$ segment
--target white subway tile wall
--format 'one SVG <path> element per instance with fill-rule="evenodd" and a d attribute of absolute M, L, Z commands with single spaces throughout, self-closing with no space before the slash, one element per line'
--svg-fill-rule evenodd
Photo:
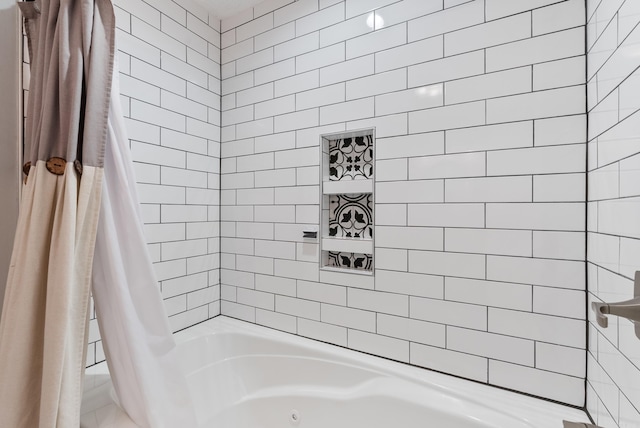
<path fill-rule="evenodd" d="M 637 83 L 640 76 L 640 58 L 637 54 L 640 46 L 640 3 L 632 0 L 587 0 L 587 29 L 589 108 L 588 180 L 588 237 L 587 241 L 588 281 L 588 302 L 615 302 L 633 298 L 633 279 L 636 270 L 640 270 L 640 218 L 638 214 L 640 190 L 640 120 Z M 610 317 L 608 329 L 603 329 L 596 323 L 593 313 L 589 310 L 589 330 L 587 408 L 598 425 L 609 427 L 625 427 L 640 426 L 640 342 L 635 336 L 631 322 L 617 317 Z"/>
<path fill-rule="evenodd" d="M 115 0 L 121 96 L 137 179 L 145 232 L 156 271 L 171 329 L 177 331 L 216 316 L 220 313 L 220 240 L 219 236 L 220 174 L 220 21 L 197 4 L 189 1 L 172 1 Z M 105 360 L 97 324 L 92 308 L 87 366 Z M 247 298 L 247 302 L 258 305 L 263 301 L 258 298 Z"/>
<path fill-rule="evenodd" d="M 540 0 L 525 2 L 498 0 L 447 1 L 437 0 L 268 0 L 222 22 L 221 234 L 221 314 L 342 346 L 575 405 L 585 405 L 585 239 L 586 105 L 585 6 L 582 0 Z M 301 238 L 303 230 L 319 226 L 319 135 L 369 127 L 377 128 L 375 277 L 319 270 L 318 242 Z M 616 88 L 623 80 L 631 91 L 635 81 L 625 81 L 619 70 L 634 70 L 621 53 L 617 63 L 607 68 L 603 53 L 604 73 L 593 93 L 610 86 L 616 99 L 598 110 L 603 132 L 616 122 L 618 99 L 632 122 L 635 100 Z M 631 219 L 640 209 L 635 197 L 614 203 L 601 202 L 597 223 L 607 235 L 620 228 L 616 215 Z M 621 159 L 637 152 L 632 126 L 605 134 L 592 151 L 614 146 Z M 620 259 L 633 263 L 634 238 L 640 238 L 639 227 L 621 241 Z M 636 197 L 633 166 L 640 163 L 627 159 L 625 191 Z M 637 384 L 620 404 L 620 414 L 632 415 Z M 635 21 L 625 20 L 620 29 L 630 34 L 623 48 L 632 53 Z M 159 153 L 168 168 L 181 168 L 172 154 Z M 597 194 L 606 194 L 610 180 L 605 173 Z M 627 19 L 639 12 L 626 1 Z M 203 113 L 195 106 L 185 105 L 195 115 Z M 184 177 L 173 173 L 170 178 L 179 182 Z"/>

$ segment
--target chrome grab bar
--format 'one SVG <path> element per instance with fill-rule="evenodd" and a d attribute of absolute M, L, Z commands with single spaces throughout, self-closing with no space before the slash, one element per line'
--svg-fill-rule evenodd
<path fill-rule="evenodd" d="M 634 298 L 626 301 L 613 303 L 606 303 L 592 302 L 592 309 L 596 315 L 596 319 L 599 325 L 604 328 L 608 328 L 608 319 L 606 315 L 614 315 L 628 319 L 634 323 L 636 336 L 640 339 L 640 271 L 636 271 L 634 281 Z"/>

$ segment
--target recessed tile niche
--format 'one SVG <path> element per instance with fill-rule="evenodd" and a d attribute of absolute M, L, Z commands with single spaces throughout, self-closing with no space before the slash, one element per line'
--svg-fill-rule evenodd
<path fill-rule="evenodd" d="M 374 146 L 375 134 L 373 128 L 337 134 L 321 135 L 322 165 L 321 191 L 322 195 L 321 262 L 323 269 L 370 274 L 374 271 L 374 157 Z"/>

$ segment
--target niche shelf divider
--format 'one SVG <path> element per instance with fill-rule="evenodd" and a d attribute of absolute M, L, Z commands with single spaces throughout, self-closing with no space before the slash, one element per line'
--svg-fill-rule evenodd
<path fill-rule="evenodd" d="M 320 269 L 332 271 L 370 275 L 374 274 L 374 227 L 375 151 L 375 128 L 320 135 L 321 160 L 320 177 L 321 208 L 320 219 Z"/>

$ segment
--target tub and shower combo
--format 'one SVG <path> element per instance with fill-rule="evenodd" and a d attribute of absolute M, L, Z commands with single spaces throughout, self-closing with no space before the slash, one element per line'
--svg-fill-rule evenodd
<path fill-rule="evenodd" d="M 182 367 L 187 377 L 191 396 L 195 406 L 199 428 L 354 428 L 563 428 L 563 420 L 577 422 L 579 427 L 589 423 L 586 414 L 580 410 L 373 356 L 220 316 L 185 330 L 176 334 Z M 81 428 L 133 428 L 137 427 L 118 406 L 113 393 L 105 362 L 87 369 Z"/>

